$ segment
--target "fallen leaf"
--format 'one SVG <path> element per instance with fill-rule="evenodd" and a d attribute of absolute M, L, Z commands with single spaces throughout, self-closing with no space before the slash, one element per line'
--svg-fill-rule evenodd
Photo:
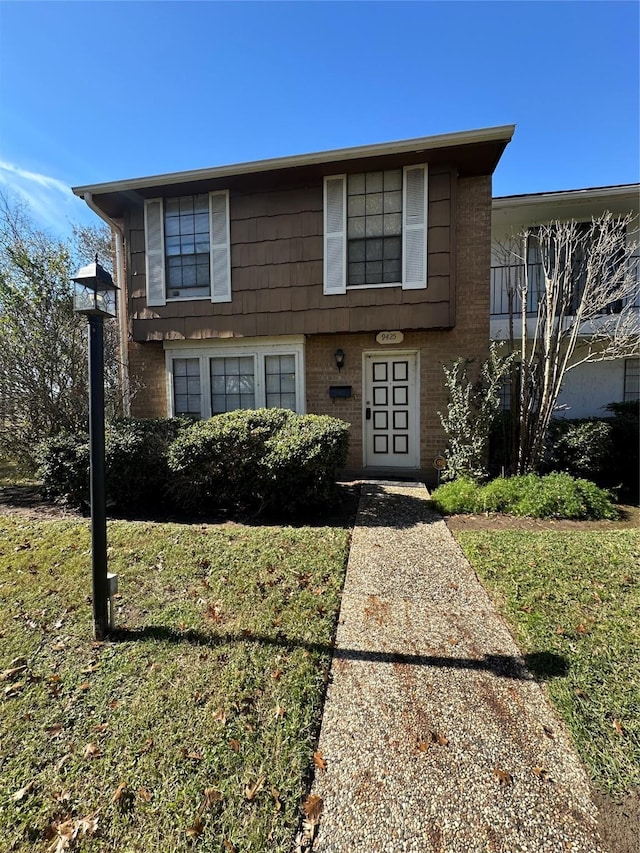
<path fill-rule="evenodd" d="M 24 687 L 24 682 L 16 682 L 9 685 L 4 689 L 4 694 L 5 698 L 11 698 L 17 695 L 23 691 Z"/>
<path fill-rule="evenodd" d="M 200 753 L 194 750 L 192 751 L 187 751 L 187 749 L 183 747 L 181 750 L 182 757 L 188 759 L 195 761 L 201 761 L 203 757 Z"/>
<path fill-rule="evenodd" d="M 319 750 L 313 753 L 313 760 L 316 767 L 323 772 L 326 772 L 326 761 L 323 755 L 322 751 Z"/>
<path fill-rule="evenodd" d="M 12 796 L 13 801 L 17 802 L 23 799 L 35 788 L 35 780 L 32 780 L 23 787 L 14 793 Z"/>
<path fill-rule="evenodd" d="M 317 823 L 321 815 L 323 807 L 323 800 L 319 795 L 310 794 L 303 804 L 302 808 L 307 820 L 313 823 Z"/>
<path fill-rule="evenodd" d="M 279 798 L 279 792 L 273 785 L 270 792 L 275 802 L 275 808 L 276 812 L 280 811 L 282 807 L 282 804 Z"/>
<path fill-rule="evenodd" d="M 210 788 L 205 788 L 203 802 L 201 806 L 201 811 L 205 808 L 211 808 L 214 802 L 219 802 L 223 800 L 223 794 L 218 790 L 212 787 L 208 787 Z"/>
<path fill-rule="evenodd" d="M 540 766 L 535 766 L 533 769 L 533 773 L 542 781 L 546 781 L 548 778 L 548 771 L 544 768 Z"/>
<path fill-rule="evenodd" d="M 4 671 L 0 675 L 0 681 L 12 680 L 16 677 L 27 670 L 26 664 L 21 664 L 23 665 L 14 666 Z"/>
<path fill-rule="evenodd" d="M 94 672 L 98 671 L 99 667 L 99 663 L 94 663 L 82 669 L 82 672 L 86 674 L 94 673 Z"/>
<path fill-rule="evenodd" d="M 140 787 L 137 792 L 138 796 L 145 802 L 150 802 L 152 798 L 152 794 L 144 787 Z"/>
<path fill-rule="evenodd" d="M 271 678 L 275 680 L 279 680 L 281 677 L 283 673 L 282 669 L 277 668 L 277 669 L 272 672 L 271 674 Z"/>
<path fill-rule="evenodd" d="M 196 840 L 202 834 L 204 827 L 200 815 L 197 815 L 193 825 L 191 827 L 187 828 L 186 833 L 189 839 Z"/>
<path fill-rule="evenodd" d="M 575 629 L 577 633 L 582 634 L 586 634 L 590 631 L 589 630 L 583 623 L 577 625 Z"/>
<path fill-rule="evenodd" d="M 65 789 L 61 789 L 61 790 L 53 792 L 52 797 L 53 800 L 60 803 L 69 802 L 71 798 L 71 795 L 69 791 Z"/>
<path fill-rule="evenodd" d="M 508 771 L 500 769 L 496 767 L 494 770 L 494 774 L 498 779 L 501 786 L 510 786 L 513 781 L 513 777 Z"/>
<path fill-rule="evenodd" d="M 421 752 L 427 752 L 429 749 L 431 745 L 431 741 L 418 741 L 417 746 L 418 751 Z"/>
<path fill-rule="evenodd" d="M 558 635 L 564 635 L 564 629 L 561 627 L 557 627 L 555 633 Z"/>
<path fill-rule="evenodd" d="M 140 754 L 144 754 L 150 750 L 154 743 L 153 739 L 150 738 L 145 741 L 140 751 Z"/>
<path fill-rule="evenodd" d="M 223 843 L 224 847 L 227 852 L 228 853 L 236 853 L 236 849 L 232 843 L 227 839 L 223 839 Z"/>
<path fill-rule="evenodd" d="M 623 733 L 623 728 L 621 723 L 619 719 L 614 719 L 612 723 L 613 728 L 618 735 L 622 735 Z"/>
<path fill-rule="evenodd" d="M 56 738 L 60 735 L 63 730 L 62 724 L 57 723 L 45 729 L 46 733 L 49 735 L 50 739 Z"/>
<path fill-rule="evenodd" d="M 83 753 L 83 757 L 93 759 L 98 758 L 102 756 L 102 752 L 98 744 L 94 742 L 89 742 L 85 747 Z"/>
<path fill-rule="evenodd" d="M 112 798 L 112 802 L 118 802 L 123 796 L 127 788 L 127 782 L 121 782 L 114 793 Z"/>
<path fill-rule="evenodd" d="M 278 705 L 274 708 L 273 712 L 275 718 L 279 718 L 282 719 L 286 714 L 286 709 L 279 705 Z"/>
<path fill-rule="evenodd" d="M 85 692 L 89 690 L 91 686 L 92 685 L 88 682 L 83 682 L 85 683 L 80 684 L 78 688 L 79 692 Z"/>
<path fill-rule="evenodd" d="M 225 725 L 227 720 L 226 715 L 224 709 L 220 707 L 216 711 L 213 716 L 213 720 L 216 722 L 220 722 L 223 725 Z"/>
<path fill-rule="evenodd" d="M 433 731 L 431 733 L 431 738 L 432 742 L 442 746 L 446 746 L 449 742 L 447 738 L 443 734 Z"/>
<path fill-rule="evenodd" d="M 64 642 L 60 641 L 59 642 L 52 646 L 52 651 L 61 651 L 65 649 L 66 647 Z"/>
<path fill-rule="evenodd" d="M 262 788 L 264 784 L 265 778 L 264 776 L 260 776 L 255 782 L 251 783 L 251 782 L 246 785 L 244 790 L 245 798 L 249 801 L 253 801 L 259 792 Z"/>
<path fill-rule="evenodd" d="M 236 739 L 233 738 L 229 740 L 229 745 L 235 752 L 239 752 L 240 748 L 240 741 Z"/>
<path fill-rule="evenodd" d="M 71 758 L 73 753 L 72 752 L 68 752 L 62 757 L 58 761 L 55 766 L 56 771 L 59 771 L 66 762 Z"/>
<path fill-rule="evenodd" d="M 543 725 L 543 729 L 544 733 L 548 738 L 553 739 L 554 739 L 555 735 L 553 731 L 549 726 L 545 725 Z"/>
<path fill-rule="evenodd" d="M 100 724 L 94 725 L 94 730 L 100 733 L 103 733 L 108 729 L 109 725 L 108 723 L 104 723 Z"/>

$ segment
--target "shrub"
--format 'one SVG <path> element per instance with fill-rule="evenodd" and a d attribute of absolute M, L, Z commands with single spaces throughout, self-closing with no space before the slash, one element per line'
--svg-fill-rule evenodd
<path fill-rule="evenodd" d="M 545 461 L 546 470 L 567 472 L 577 477 L 588 477 L 597 482 L 602 482 L 602 478 L 610 464 L 612 449 L 612 426 L 609 420 L 583 419 L 568 420 L 555 419 L 551 422 L 547 443 L 547 457 Z"/>
<path fill-rule="evenodd" d="M 107 426 L 105 433 L 105 471 L 107 503 L 123 511 L 141 510 L 162 505 L 166 494 L 169 474 L 166 463 L 166 454 L 169 444 L 186 424 L 179 419 L 149 420 L 120 419 Z M 38 448 L 39 475 L 43 482 L 43 492 L 49 498 L 59 499 L 70 505 L 84 509 L 89 506 L 89 440 L 86 434 L 61 433 L 41 443 Z"/>
<path fill-rule="evenodd" d="M 289 419 L 278 432 L 268 439 L 266 456 L 260 461 L 261 481 L 268 489 L 265 503 L 277 511 L 294 512 L 314 504 L 327 503 L 332 496 L 337 475 L 346 463 L 349 438 L 349 424 L 328 416 L 308 415 L 301 417 Z"/>
<path fill-rule="evenodd" d="M 543 477 L 533 474 L 508 478 L 497 478 L 484 486 L 479 486 L 468 480 L 460 480 L 440 486 L 433 494 L 432 501 L 437 510 L 446 514 L 478 512 L 503 512 L 518 516 L 526 516 L 542 518 L 589 519 L 614 519 L 619 516 L 607 492 L 589 481 L 574 478 L 564 473 L 553 473 Z"/>
<path fill-rule="evenodd" d="M 267 439 L 284 426 L 289 419 L 296 417 L 291 411 L 279 409 L 241 410 L 221 414 L 205 421 L 196 422 L 178 436 L 169 448 L 168 463 L 172 476 L 171 491 L 175 502 L 182 508 L 190 510 L 260 506 L 264 501 L 265 486 L 258 465 L 259 460 L 265 455 Z"/>
<path fill-rule="evenodd" d="M 60 499 L 72 506 L 85 509 L 89 502 L 89 442 L 87 434 L 75 435 L 67 433 L 61 433 L 43 441 L 37 447 L 36 455 L 38 466 L 38 475 L 43 483 L 43 495 L 49 499 Z"/>
<path fill-rule="evenodd" d="M 478 511 L 477 493 L 480 487 L 476 482 L 468 478 L 462 478 L 442 484 L 432 493 L 432 503 L 435 509 L 445 515 L 471 513 Z"/>
<path fill-rule="evenodd" d="M 215 416 L 207 421 L 197 422 L 178 436 L 169 449 L 168 462 L 172 475 L 172 492 L 175 500 L 182 507 L 194 510 L 219 509 L 239 509 L 260 512 L 267 508 L 288 512 L 327 500 L 338 472 L 345 464 L 348 445 L 348 425 L 332 417 L 310 415 L 301 416 L 284 409 L 263 409 L 252 411 L 241 410 Z"/>

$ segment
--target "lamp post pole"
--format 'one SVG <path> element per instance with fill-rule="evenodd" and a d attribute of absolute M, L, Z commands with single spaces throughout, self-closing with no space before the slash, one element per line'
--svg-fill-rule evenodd
<path fill-rule="evenodd" d="M 74 304 L 75 311 L 88 317 L 89 353 L 88 363 L 89 381 L 90 494 L 92 542 L 92 598 L 95 640 L 101 641 L 107 636 L 113 624 L 113 596 L 117 590 L 117 575 L 107 575 L 107 534 L 106 511 L 104 378 L 104 354 L 103 345 L 104 317 L 115 317 L 115 293 L 118 288 L 113 282 L 111 276 L 99 263 L 96 255 L 95 262 L 80 269 L 72 279 L 75 285 Z"/>
<path fill-rule="evenodd" d="M 103 640 L 109 631 L 108 603 L 106 499 L 105 476 L 104 365 L 103 334 L 104 321 L 102 315 L 90 314 L 88 318 L 89 330 L 89 393 L 90 415 L 89 424 L 90 446 L 90 484 L 92 547 L 92 575 L 94 632 L 96 640 Z"/>

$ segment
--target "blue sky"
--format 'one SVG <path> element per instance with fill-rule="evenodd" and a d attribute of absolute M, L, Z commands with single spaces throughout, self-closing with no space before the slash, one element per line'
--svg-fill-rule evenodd
<path fill-rule="evenodd" d="M 69 186 L 513 123 L 517 131 L 494 176 L 494 194 L 499 195 L 634 182 L 639 172 L 639 5 L 634 2 L 232 2 L 0 2 L 0 189 L 26 197 L 38 222 L 55 233 L 65 233 L 70 221 L 92 221 L 93 215 L 69 194 Z"/>

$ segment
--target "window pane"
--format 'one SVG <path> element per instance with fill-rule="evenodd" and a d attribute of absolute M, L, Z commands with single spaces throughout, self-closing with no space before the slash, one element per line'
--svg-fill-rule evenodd
<path fill-rule="evenodd" d="M 266 374 L 266 389 L 268 394 L 272 392 L 279 392 L 280 388 L 280 378 L 279 374 Z"/>
<path fill-rule="evenodd" d="M 183 415 L 201 417 L 200 368 L 200 362 L 198 358 L 185 359 L 176 357 L 173 362 L 174 410 L 176 416 Z"/>
<path fill-rule="evenodd" d="M 384 197 L 384 213 L 401 213 L 402 207 L 402 193 L 398 191 L 399 192 L 385 192 Z"/>
<path fill-rule="evenodd" d="M 383 256 L 385 260 L 400 259 L 401 257 L 401 247 L 402 245 L 400 237 L 385 237 L 383 241 Z"/>
<path fill-rule="evenodd" d="M 348 175 L 348 195 L 357 194 L 364 194 L 365 190 L 365 176 L 362 172 L 361 174 Z"/>
<path fill-rule="evenodd" d="M 255 394 L 254 359 L 251 355 L 241 357 L 218 357 L 210 359 L 210 376 L 213 413 L 251 408 L 255 408 Z"/>
<path fill-rule="evenodd" d="M 402 216 L 400 212 L 396 214 L 386 214 L 384 217 L 384 232 L 385 236 L 392 235 L 401 235 L 402 231 Z"/>
<path fill-rule="evenodd" d="M 366 196 L 362 195 L 348 197 L 348 216 L 363 216 L 365 213 L 365 202 Z"/>
<path fill-rule="evenodd" d="M 368 261 L 381 260 L 383 256 L 383 248 L 384 242 L 382 238 L 378 239 L 366 240 L 366 260 Z"/>
<path fill-rule="evenodd" d="M 284 356 L 266 356 L 265 361 L 266 385 L 266 407 L 283 407 L 295 410 L 296 406 L 295 397 L 295 358 L 292 354 Z"/>
<path fill-rule="evenodd" d="M 383 172 L 370 172 L 366 174 L 365 180 L 367 193 L 377 193 L 383 190 Z"/>
<path fill-rule="evenodd" d="M 365 217 L 356 217 L 348 219 L 348 239 L 357 238 L 363 238 L 365 235 L 365 225 L 366 221 Z"/>
<path fill-rule="evenodd" d="M 383 235 L 383 215 L 377 215 L 375 216 L 366 216 L 365 233 L 366 237 L 375 237 Z"/>
<path fill-rule="evenodd" d="M 373 193 L 366 196 L 366 215 L 381 214 L 383 213 L 383 193 Z"/>
<path fill-rule="evenodd" d="M 282 393 L 279 406 L 282 408 L 290 409 L 295 411 L 296 405 L 295 394 L 283 394 Z"/>
<path fill-rule="evenodd" d="M 384 187 L 385 195 L 388 191 L 401 190 L 402 188 L 402 169 L 396 169 L 394 170 L 388 170 L 384 172 Z"/>
<path fill-rule="evenodd" d="M 165 247 L 168 295 L 174 297 L 206 297 L 210 288 L 208 194 L 202 194 L 195 197 L 189 196 L 165 200 Z"/>
<path fill-rule="evenodd" d="M 291 355 L 280 356 L 280 369 L 282 373 L 295 373 L 295 356 Z"/>

